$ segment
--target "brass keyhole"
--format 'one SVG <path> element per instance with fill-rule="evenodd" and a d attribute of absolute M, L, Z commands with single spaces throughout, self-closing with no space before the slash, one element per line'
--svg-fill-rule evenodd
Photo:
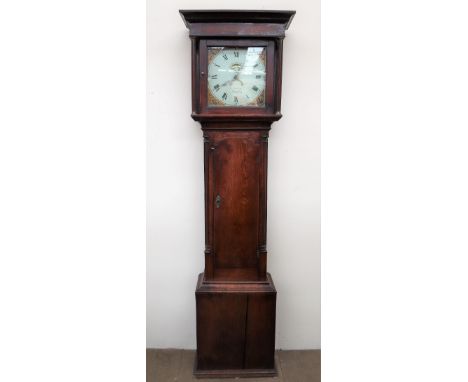
<path fill-rule="evenodd" d="M 220 195 L 218 194 L 216 197 L 215 201 L 216 207 L 217 208 L 219 208 L 220 207 L 221 199 Z"/>

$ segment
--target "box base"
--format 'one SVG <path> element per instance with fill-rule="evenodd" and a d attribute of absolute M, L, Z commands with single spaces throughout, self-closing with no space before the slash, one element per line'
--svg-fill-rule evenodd
<path fill-rule="evenodd" d="M 267 274 L 267 280 L 255 282 L 212 282 L 204 280 L 203 274 L 200 274 L 196 290 L 197 320 L 197 351 L 194 369 L 194 375 L 199 378 L 266 377 L 277 376 L 275 361 L 275 325 L 276 291 L 270 274 Z"/>

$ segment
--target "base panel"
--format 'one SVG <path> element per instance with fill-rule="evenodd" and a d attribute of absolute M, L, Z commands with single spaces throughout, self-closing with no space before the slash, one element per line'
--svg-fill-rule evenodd
<path fill-rule="evenodd" d="M 197 322 L 197 352 L 194 371 L 194 375 L 198 377 L 269 377 L 277 375 L 275 364 L 275 327 L 276 293 L 270 274 L 264 282 L 240 283 L 216 283 L 205 281 L 201 273 L 198 282 L 196 292 Z"/>

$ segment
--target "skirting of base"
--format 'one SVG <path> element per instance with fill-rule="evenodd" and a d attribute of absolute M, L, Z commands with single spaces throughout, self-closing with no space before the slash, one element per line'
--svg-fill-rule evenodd
<path fill-rule="evenodd" d="M 193 373 L 196 378 L 232 378 L 241 377 L 239 378 L 275 377 L 278 375 L 275 361 L 275 369 L 246 369 L 224 370 L 198 370 L 196 361 L 195 359 L 194 371 Z"/>

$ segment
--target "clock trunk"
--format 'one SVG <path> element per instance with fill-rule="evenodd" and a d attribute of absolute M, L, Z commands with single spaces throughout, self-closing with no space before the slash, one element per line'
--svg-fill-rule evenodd
<path fill-rule="evenodd" d="M 222 131 L 212 130 L 205 132 L 205 159 L 207 206 L 205 219 L 206 227 L 208 254 L 207 262 L 211 263 L 207 268 L 213 272 L 206 272 L 206 280 L 254 281 L 266 278 L 264 259 L 266 236 L 264 216 L 266 212 L 266 181 L 267 131 Z"/>

